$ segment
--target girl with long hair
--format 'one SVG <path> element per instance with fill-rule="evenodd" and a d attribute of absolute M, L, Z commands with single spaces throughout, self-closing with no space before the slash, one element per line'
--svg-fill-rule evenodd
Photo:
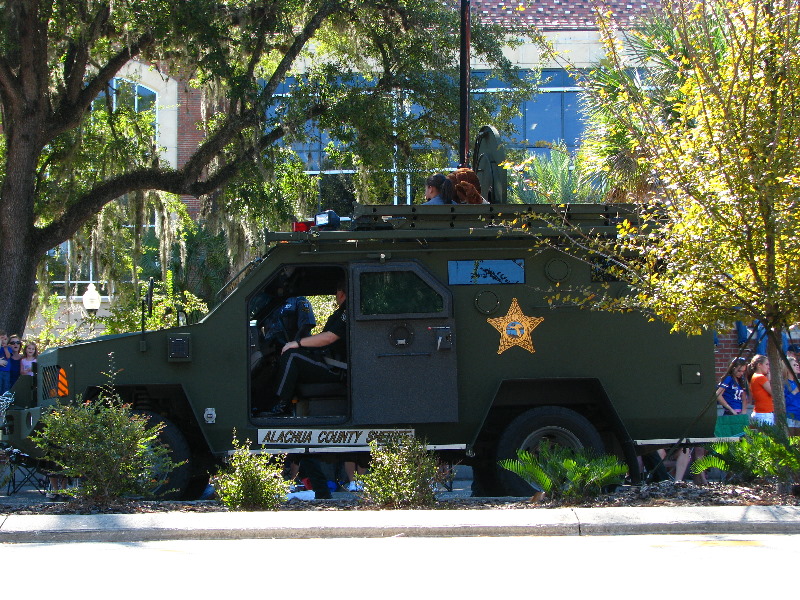
<path fill-rule="evenodd" d="M 763 355 L 755 355 L 751 360 L 748 369 L 751 390 L 754 406 L 754 410 L 751 416 L 757 422 L 763 424 L 774 424 L 774 410 L 773 399 L 769 381 L 770 369 L 770 364 L 768 358 Z"/>
<path fill-rule="evenodd" d="M 716 398 L 718 403 L 723 407 L 725 415 L 745 414 L 748 408 L 749 396 L 749 390 L 747 380 L 745 376 L 748 364 L 746 359 L 739 357 L 733 359 L 730 364 L 724 377 L 718 385 Z"/>

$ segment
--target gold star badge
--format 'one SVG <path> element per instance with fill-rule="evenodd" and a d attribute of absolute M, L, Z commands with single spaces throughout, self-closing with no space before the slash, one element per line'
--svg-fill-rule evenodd
<path fill-rule="evenodd" d="M 513 298 L 509 311 L 506 316 L 494 318 L 488 318 L 487 322 L 495 328 L 501 334 L 499 347 L 497 353 L 500 354 L 512 346 L 519 346 L 532 353 L 536 352 L 532 344 L 531 331 L 539 325 L 544 319 L 540 317 L 531 317 L 525 316 L 519 306 L 517 299 Z"/>

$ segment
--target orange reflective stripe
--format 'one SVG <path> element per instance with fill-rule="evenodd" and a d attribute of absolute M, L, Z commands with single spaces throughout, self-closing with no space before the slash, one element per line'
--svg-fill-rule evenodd
<path fill-rule="evenodd" d="M 64 397 L 69 395 L 69 390 L 67 376 L 65 371 L 62 367 L 59 370 L 57 386 L 58 396 Z"/>

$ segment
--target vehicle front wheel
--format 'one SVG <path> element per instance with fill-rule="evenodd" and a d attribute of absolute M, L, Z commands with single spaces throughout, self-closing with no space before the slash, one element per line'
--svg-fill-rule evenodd
<path fill-rule="evenodd" d="M 157 482 L 156 486 L 152 491 L 153 495 L 161 499 L 182 499 L 188 490 L 191 478 L 191 452 L 185 437 L 176 424 L 158 414 L 150 411 L 135 411 L 148 417 L 148 427 L 152 427 L 160 423 L 164 423 L 157 440 L 169 449 L 169 457 L 173 463 L 178 464 L 171 472 L 154 474 L 154 478 Z"/>
<path fill-rule="evenodd" d="M 497 460 L 516 459 L 518 449 L 533 451 L 544 438 L 555 444 L 575 449 L 591 448 L 599 452 L 604 452 L 604 445 L 601 437 L 597 430 L 585 417 L 574 411 L 566 408 L 553 406 L 534 408 L 523 413 L 514 419 L 502 433 L 497 446 Z M 497 465 L 498 479 L 506 494 L 512 496 L 530 496 L 536 491 L 530 485 L 513 473 Z"/>

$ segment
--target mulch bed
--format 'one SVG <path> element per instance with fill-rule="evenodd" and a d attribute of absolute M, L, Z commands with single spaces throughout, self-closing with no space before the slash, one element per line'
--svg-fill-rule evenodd
<path fill-rule="evenodd" d="M 705 486 L 667 481 L 639 486 L 623 486 L 618 491 L 584 502 L 571 503 L 548 501 L 534 502 L 517 498 L 461 498 L 438 501 L 432 509 L 453 510 L 514 509 L 576 507 L 668 507 L 775 505 L 780 506 L 800 506 L 800 491 L 796 487 L 793 493 L 780 493 L 775 485 L 770 483 L 739 485 L 713 483 Z M 13 505 L 3 504 L 0 498 L 0 515 L 129 514 L 167 512 L 228 512 L 228 509 L 215 500 L 185 502 L 171 501 L 127 501 L 107 506 L 94 506 L 76 502 L 38 502 L 25 505 Z M 316 511 L 371 510 L 375 508 L 351 499 L 341 499 L 314 501 L 303 501 L 294 499 L 280 506 L 281 511 L 312 510 Z"/>

